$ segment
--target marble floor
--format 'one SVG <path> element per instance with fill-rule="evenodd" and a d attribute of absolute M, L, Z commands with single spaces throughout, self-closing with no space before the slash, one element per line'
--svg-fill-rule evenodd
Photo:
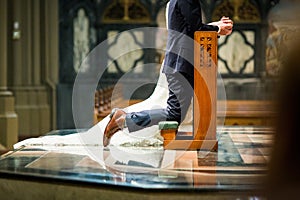
<path fill-rule="evenodd" d="M 51 182 L 56 181 L 63 185 L 68 183 L 98 187 L 108 186 L 112 188 L 128 188 L 133 190 L 160 191 L 186 193 L 190 191 L 196 192 L 219 192 L 237 194 L 247 194 L 245 198 L 262 199 L 256 196 L 258 191 L 262 188 L 262 181 L 266 174 L 266 165 L 268 161 L 272 144 L 272 130 L 264 127 L 222 127 L 218 133 L 218 152 L 201 151 L 164 150 L 161 146 L 153 147 L 137 147 L 109 146 L 105 148 L 96 145 L 56 144 L 49 149 L 45 143 L 40 143 L 25 145 L 15 150 L 2 155 L 0 161 L 0 179 L 11 180 L 30 180 L 34 183 L 41 181 Z M 52 131 L 47 135 L 63 135 L 78 134 L 75 130 Z M 3 191 L 3 185 L 0 183 L 0 191 Z"/>

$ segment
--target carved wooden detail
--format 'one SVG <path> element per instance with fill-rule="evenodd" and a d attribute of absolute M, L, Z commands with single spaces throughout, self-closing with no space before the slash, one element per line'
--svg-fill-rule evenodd
<path fill-rule="evenodd" d="M 199 31 L 195 33 L 194 62 L 194 116 L 193 133 L 182 133 L 178 132 L 175 140 L 170 140 L 164 139 L 164 149 L 175 149 L 196 150 L 200 149 L 211 150 L 217 150 L 218 146 L 216 138 L 216 102 L 217 86 L 216 82 L 217 74 L 217 65 L 216 67 L 217 59 L 217 32 L 201 32 Z"/>

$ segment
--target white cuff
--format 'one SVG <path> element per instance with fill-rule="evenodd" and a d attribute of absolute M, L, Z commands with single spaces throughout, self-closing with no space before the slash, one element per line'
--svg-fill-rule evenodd
<path fill-rule="evenodd" d="M 218 33 L 217 31 L 218 35 L 221 31 L 221 28 L 222 27 L 218 26 Z"/>

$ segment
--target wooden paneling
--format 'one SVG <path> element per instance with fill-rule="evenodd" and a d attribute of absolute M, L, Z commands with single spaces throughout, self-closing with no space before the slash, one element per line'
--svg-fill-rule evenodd
<path fill-rule="evenodd" d="M 201 32 L 199 31 L 195 33 L 194 60 L 194 139 L 198 140 L 202 140 L 206 139 L 211 140 L 216 140 L 216 101 L 217 87 L 216 83 L 217 69 L 217 32 Z"/>
<path fill-rule="evenodd" d="M 164 138 L 164 149 L 174 149 L 195 150 L 202 149 L 215 151 L 218 147 L 218 143 L 216 137 L 216 125 L 217 117 L 216 113 L 217 105 L 216 103 L 217 99 L 217 49 L 218 45 L 217 40 L 217 32 L 206 32 L 198 31 L 195 32 L 194 55 L 194 105 L 193 114 L 194 118 L 193 125 L 193 137 L 189 138 L 184 138 L 182 139 L 178 137 L 174 140 L 168 140 Z"/>
<path fill-rule="evenodd" d="M 139 99 L 127 100 L 123 98 L 123 91 L 121 86 L 119 85 L 115 87 L 111 85 L 101 89 L 98 89 L 95 93 L 94 115 L 94 124 L 98 123 L 100 121 L 110 114 L 112 109 L 116 107 L 119 108 L 123 108 L 140 102 L 144 100 Z"/>
<path fill-rule="evenodd" d="M 217 111 L 218 121 L 218 125 L 245 125 L 266 126 L 273 126 L 274 120 L 276 116 L 276 112 L 274 107 L 274 103 L 270 101 L 258 101 L 252 100 L 254 101 L 244 100 L 231 100 L 229 101 L 222 101 L 218 102 L 218 107 L 226 108 L 226 112 L 222 111 Z"/>

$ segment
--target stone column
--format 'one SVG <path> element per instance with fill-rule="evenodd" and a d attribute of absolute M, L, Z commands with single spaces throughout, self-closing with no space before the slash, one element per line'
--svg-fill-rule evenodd
<path fill-rule="evenodd" d="M 45 59 L 43 64 L 45 67 L 45 74 L 44 79 L 46 84 L 49 89 L 50 93 L 49 94 L 50 98 L 51 110 L 52 115 L 51 118 L 51 125 L 52 129 L 57 129 L 57 92 L 56 88 L 58 83 L 59 65 L 59 23 L 59 0 L 45 0 L 44 3 L 45 12 L 44 13 L 45 18 L 44 25 L 45 25 L 44 30 L 44 36 L 45 40 L 44 44 L 45 54 Z"/>
<path fill-rule="evenodd" d="M 7 2 L 9 10 L 8 15 L 8 22 L 10 27 L 17 23 L 20 31 L 20 37 L 13 40 L 9 40 L 8 46 L 10 47 L 10 53 L 8 57 L 8 62 L 11 66 L 8 69 L 8 87 L 14 94 L 16 102 L 15 109 L 18 115 L 19 121 L 19 139 L 43 135 L 56 128 L 56 85 L 58 73 L 58 0 L 11 0 Z"/>
<path fill-rule="evenodd" d="M 8 38 L 7 31 L 7 0 L 0 0 L 0 25 L 1 23 L 0 30 L 0 128 L 0 143 L 6 147 L 11 149 L 13 145 L 18 141 L 18 127 L 17 116 L 14 109 L 14 98 L 11 92 L 7 90 L 7 50 L 8 52 L 7 43 Z"/>

